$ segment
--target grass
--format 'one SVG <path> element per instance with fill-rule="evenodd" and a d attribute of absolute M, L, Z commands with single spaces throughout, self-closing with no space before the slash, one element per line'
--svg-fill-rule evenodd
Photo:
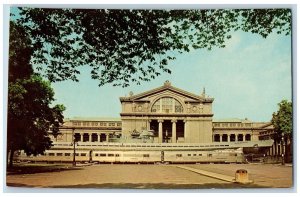
<path fill-rule="evenodd" d="M 78 170 L 81 168 L 75 167 L 74 167 L 70 164 L 53 164 L 35 163 L 16 163 L 12 168 L 8 168 L 7 171 L 7 175 L 29 174 L 41 173 L 52 172 L 57 172 L 69 170 Z"/>

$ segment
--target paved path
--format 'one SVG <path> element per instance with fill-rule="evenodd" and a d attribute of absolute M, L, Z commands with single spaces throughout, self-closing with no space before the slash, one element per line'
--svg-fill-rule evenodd
<path fill-rule="evenodd" d="M 284 166 L 276 164 L 202 164 L 200 165 L 184 165 L 186 166 L 207 171 L 225 175 L 231 176 L 235 175 L 236 170 L 241 169 L 247 169 L 249 176 L 249 180 L 253 180 L 255 185 L 258 185 L 264 187 L 271 187 L 288 188 L 293 186 L 293 170 L 292 166 Z"/>
<path fill-rule="evenodd" d="M 203 170 L 201 170 L 199 169 L 186 166 L 182 166 L 178 165 L 180 166 L 175 166 L 179 168 L 188 170 L 199 174 L 202 175 L 210 177 L 221 180 L 228 182 L 230 182 L 234 183 L 235 181 L 235 177 L 230 176 L 216 173 Z"/>
<path fill-rule="evenodd" d="M 168 165 L 94 165 L 81 168 L 78 170 L 65 171 L 48 173 L 29 174 L 17 175 L 7 175 L 7 181 L 8 185 L 15 186 L 38 187 L 72 187 L 107 188 L 173 188 L 208 188 L 215 187 L 219 185 L 228 184 L 224 181 L 204 176 Z"/>
<path fill-rule="evenodd" d="M 11 186 L 28 187 L 45 187 L 80 188 L 150 188 L 161 189 L 184 188 L 188 189 L 205 188 L 235 188 L 248 187 L 252 188 L 261 187 L 290 187 L 292 184 L 292 167 L 285 167 L 273 165 L 258 165 L 226 164 L 217 164 L 185 165 L 184 166 L 190 167 L 227 176 L 234 176 L 236 169 L 247 169 L 249 173 L 249 178 L 254 180 L 254 184 L 249 184 L 245 185 L 232 183 L 198 174 L 184 169 L 177 168 L 176 165 L 115 165 L 103 164 L 90 166 L 79 167 L 75 170 L 69 170 L 57 172 L 53 172 L 29 174 L 7 175 L 7 185 Z"/>

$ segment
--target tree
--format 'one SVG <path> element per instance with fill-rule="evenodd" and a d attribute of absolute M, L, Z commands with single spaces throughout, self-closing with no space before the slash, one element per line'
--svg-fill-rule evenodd
<path fill-rule="evenodd" d="M 178 53 L 188 52 L 192 49 L 220 47 L 225 47 L 225 40 L 230 39 L 232 31 L 241 30 L 259 34 L 265 38 L 273 31 L 288 35 L 291 31 L 291 9 L 238 9 L 234 10 L 228 9 L 200 10 L 113 10 L 101 9 L 97 10 L 87 9 L 52 9 L 20 8 L 21 17 L 17 20 L 18 24 L 22 25 L 32 41 L 34 51 L 32 59 L 37 68 L 51 81 L 59 81 L 69 79 L 78 81 L 77 77 L 80 73 L 78 68 L 85 65 L 91 67 L 91 77 L 99 81 L 99 86 L 109 83 L 125 87 L 132 82 L 138 84 L 142 81 L 148 81 L 160 75 L 160 71 L 172 73 L 168 67 L 169 61 L 174 60 Z"/>
<path fill-rule="evenodd" d="M 271 122 L 273 123 L 275 133 L 274 138 L 277 142 L 282 142 L 282 137 L 286 145 L 287 145 L 287 141 L 292 139 L 292 120 L 293 118 L 292 113 L 293 115 L 292 108 L 292 102 L 286 101 L 288 100 L 283 100 L 277 105 L 279 105 L 279 109 L 278 111 L 273 113 Z M 290 153 L 286 153 L 285 155 L 285 159 L 288 154 Z"/>
<path fill-rule="evenodd" d="M 273 113 L 271 122 L 272 122 L 275 131 L 278 137 L 276 138 L 281 138 L 282 134 L 289 137 L 292 137 L 292 102 L 286 101 L 288 100 L 283 100 L 278 104 L 279 108 L 279 110 L 278 111 Z"/>
<path fill-rule="evenodd" d="M 53 107 L 50 106 L 54 98 L 54 93 L 49 82 L 43 80 L 42 77 L 34 73 L 30 63 L 31 51 L 30 42 L 22 28 L 11 22 L 10 27 L 10 45 L 9 68 L 8 106 L 7 139 L 7 157 L 10 153 L 9 162 L 9 167 L 12 167 L 13 163 L 13 155 L 16 150 L 24 150 L 29 155 L 36 155 L 44 152 L 45 149 L 49 149 L 52 144 L 47 132 L 51 129 L 54 134 L 58 132 L 58 127 L 63 121 L 63 117 L 62 113 L 66 108 L 62 105 L 56 105 Z"/>

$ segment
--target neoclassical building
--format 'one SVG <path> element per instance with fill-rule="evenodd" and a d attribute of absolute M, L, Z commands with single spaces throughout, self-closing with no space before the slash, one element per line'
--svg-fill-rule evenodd
<path fill-rule="evenodd" d="M 170 82 L 166 81 L 163 86 L 135 95 L 131 94 L 127 97 L 121 97 L 120 100 L 122 108 L 121 114 L 122 128 L 122 134 L 125 136 L 129 136 L 133 130 L 143 130 L 145 129 L 154 131 L 154 142 L 163 143 L 167 142 L 172 143 L 199 143 L 212 142 L 212 116 L 213 118 L 212 108 L 213 98 L 206 97 L 204 93 L 201 95 L 196 95 L 172 86 Z"/>
<path fill-rule="evenodd" d="M 250 141 L 256 141 L 265 139 L 264 135 L 273 131 L 271 124 L 266 122 L 255 122 L 245 119 L 236 119 L 214 120 L 213 117 L 212 106 L 214 99 L 207 96 L 204 90 L 200 95 L 194 94 L 172 86 L 170 82 L 166 81 L 162 86 L 142 93 L 136 94 L 131 93 L 125 97 L 120 97 L 121 109 L 120 118 L 79 118 L 66 119 L 64 124 L 61 128 L 61 134 L 54 138 L 52 135 L 53 141 L 60 142 L 65 142 L 72 141 L 73 133 L 77 141 L 82 142 L 110 142 L 111 138 L 117 136 L 128 137 L 135 131 L 140 132 L 144 130 L 152 130 L 154 134 L 154 142 L 159 143 L 200 143 L 223 142 Z"/>

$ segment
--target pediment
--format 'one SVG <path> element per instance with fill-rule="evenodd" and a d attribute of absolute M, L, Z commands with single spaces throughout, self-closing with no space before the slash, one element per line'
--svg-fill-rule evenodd
<path fill-rule="evenodd" d="M 186 102 L 212 102 L 214 98 L 208 98 L 204 96 L 206 95 L 197 95 L 178 88 L 172 86 L 170 82 L 166 81 L 163 86 L 147 91 L 135 95 L 131 94 L 130 96 L 126 97 L 122 97 L 121 96 L 120 101 L 126 101 L 143 102 L 148 101 L 152 97 L 157 97 L 167 95 L 173 95 L 177 97 L 179 97 Z"/>

